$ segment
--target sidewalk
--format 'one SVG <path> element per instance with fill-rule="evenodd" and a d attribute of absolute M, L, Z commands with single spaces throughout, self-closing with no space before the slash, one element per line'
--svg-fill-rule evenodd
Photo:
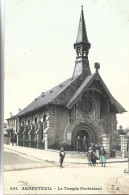
<path fill-rule="evenodd" d="M 59 151 L 53 150 L 44 150 L 36 149 L 25 147 L 17 146 L 13 146 L 4 144 L 4 150 L 10 150 L 16 153 L 20 153 L 29 157 L 34 158 L 38 160 L 40 160 L 44 162 L 57 163 L 59 163 Z M 70 153 L 72 156 L 72 152 L 67 151 L 65 152 L 66 154 L 65 159 L 65 163 L 84 164 L 86 164 L 88 163 L 87 158 L 86 159 L 83 154 L 83 157 L 84 158 L 74 158 L 74 156 L 70 158 Z M 118 158 L 116 159 L 108 159 L 107 158 L 106 163 L 115 163 L 124 162 L 128 162 L 128 159 L 126 158 L 122 158 L 118 159 Z"/>
<path fill-rule="evenodd" d="M 11 151 L 16 153 L 20 153 L 29 157 L 39 160 L 43 162 L 47 162 L 56 164 L 58 163 L 59 165 L 59 151 L 53 150 L 43 150 L 31 148 L 26 147 L 16 146 L 6 145 L 5 143 L 4 148 L 4 150 L 11 150 Z M 86 158 L 81 159 L 75 158 L 67 158 L 67 153 L 66 151 L 65 159 L 65 163 L 79 163 L 84 164 L 88 163 Z"/>

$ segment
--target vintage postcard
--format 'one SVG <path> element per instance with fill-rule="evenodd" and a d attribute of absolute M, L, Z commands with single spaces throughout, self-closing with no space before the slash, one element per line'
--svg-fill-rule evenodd
<path fill-rule="evenodd" d="M 128 10 L 129 4 L 129 0 L 89 0 L 85 1 L 77 0 L 5 0 L 5 52 L 4 56 L 5 60 L 4 105 L 4 170 L 3 175 L 4 195 L 21 195 L 68 194 L 129 194 L 129 100 L 129 92 L 128 88 L 129 78 L 129 14 Z"/>

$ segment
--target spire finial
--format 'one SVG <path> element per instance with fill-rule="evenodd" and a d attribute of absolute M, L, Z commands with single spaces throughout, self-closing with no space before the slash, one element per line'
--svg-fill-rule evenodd
<path fill-rule="evenodd" d="M 83 11 L 83 4 L 81 7 L 81 11 Z"/>

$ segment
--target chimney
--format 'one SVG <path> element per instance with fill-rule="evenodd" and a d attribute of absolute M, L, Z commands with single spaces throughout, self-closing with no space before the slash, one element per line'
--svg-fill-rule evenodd
<path fill-rule="evenodd" d="M 19 112 L 21 112 L 21 109 L 19 107 Z"/>
<path fill-rule="evenodd" d="M 10 118 L 13 117 L 12 112 L 10 112 Z"/>

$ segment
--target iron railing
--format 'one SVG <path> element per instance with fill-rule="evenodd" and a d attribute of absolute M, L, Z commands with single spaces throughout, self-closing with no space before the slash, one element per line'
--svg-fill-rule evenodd
<path fill-rule="evenodd" d="M 18 146 L 28 147 L 32 148 L 43 149 L 45 148 L 45 143 L 41 141 L 37 141 L 33 140 L 29 141 L 31 140 L 19 140 L 18 142 Z"/>

